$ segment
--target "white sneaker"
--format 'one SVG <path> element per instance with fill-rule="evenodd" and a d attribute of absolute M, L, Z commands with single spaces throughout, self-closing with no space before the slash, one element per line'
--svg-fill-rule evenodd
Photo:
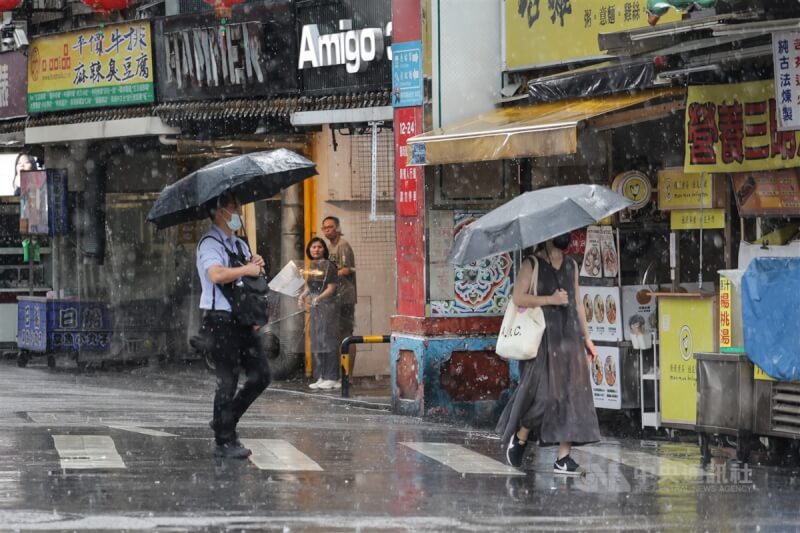
<path fill-rule="evenodd" d="M 333 380 L 325 380 L 320 384 L 318 388 L 321 390 L 332 390 L 336 388 L 336 384 L 337 382 Z"/>
<path fill-rule="evenodd" d="M 341 389 L 342 386 L 341 381 L 334 381 L 333 384 L 333 389 Z"/>
<path fill-rule="evenodd" d="M 319 389 L 321 385 L 326 382 L 321 378 L 320 377 L 317 381 L 308 385 L 308 388 L 313 389 Z"/>

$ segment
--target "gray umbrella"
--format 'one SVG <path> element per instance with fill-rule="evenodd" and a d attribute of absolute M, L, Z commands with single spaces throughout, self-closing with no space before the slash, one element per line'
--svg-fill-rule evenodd
<path fill-rule="evenodd" d="M 211 203 L 226 190 L 231 190 L 242 204 L 248 203 L 271 197 L 286 188 L 316 174 L 316 170 L 313 162 L 289 150 L 281 148 L 275 150 L 250 153 L 218 160 L 186 176 L 163 190 L 149 212 L 147 220 L 153 222 L 160 229 L 195 220 L 206 218 Z"/>
<path fill-rule="evenodd" d="M 486 214 L 464 228 L 458 235 L 448 257 L 448 261 L 457 265 L 463 265 L 489 256 L 530 247 L 570 231 L 590 225 L 631 205 L 631 201 L 605 187 L 594 185 L 570 185 L 542 189 L 525 193 Z"/>

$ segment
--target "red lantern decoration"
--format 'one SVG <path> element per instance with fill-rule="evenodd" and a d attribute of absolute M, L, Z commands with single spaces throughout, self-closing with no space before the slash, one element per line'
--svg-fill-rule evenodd
<path fill-rule="evenodd" d="M 0 0 L 0 11 L 10 11 L 16 9 L 20 4 L 22 0 Z"/>
<path fill-rule="evenodd" d="M 215 14 L 218 18 L 225 19 L 231 16 L 233 6 L 238 5 L 244 3 L 245 0 L 203 0 L 207 3 L 213 6 Z"/>
<path fill-rule="evenodd" d="M 215 10 L 229 10 L 235 5 L 244 3 L 244 0 L 203 0 L 207 3 L 213 6 Z"/>
<path fill-rule="evenodd" d="M 128 8 L 131 0 L 82 0 L 83 3 L 95 11 L 102 12 L 107 12 L 124 9 Z"/>

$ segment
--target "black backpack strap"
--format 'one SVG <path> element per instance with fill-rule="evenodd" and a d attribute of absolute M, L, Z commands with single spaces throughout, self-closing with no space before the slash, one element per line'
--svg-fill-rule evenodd
<path fill-rule="evenodd" d="M 233 259 L 237 256 L 225 246 L 224 242 L 217 238 L 211 235 L 206 235 L 198 242 L 197 249 L 199 253 L 200 246 L 206 239 L 210 239 L 215 241 L 221 245 L 228 255 L 229 259 L 228 267 L 229 267 Z M 216 294 L 216 289 L 218 286 L 224 295 L 223 287 L 215 283 L 212 288 L 212 310 L 216 310 L 215 308 Z M 237 240 L 237 246 L 239 245 L 238 238 Z"/>

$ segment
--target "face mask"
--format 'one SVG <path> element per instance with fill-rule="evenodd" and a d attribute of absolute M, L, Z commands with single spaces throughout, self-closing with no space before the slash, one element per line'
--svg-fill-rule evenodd
<path fill-rule="evenodd" d="M 561 250 L 565 250 L 569 247 L 571 238 L 570 234 L 564 234 L 556 237 L 552 240 L 553 246 Z"/>
<path fill-rule="evenodd" d="M 233 213 L 230 220 L 227 221 L 227 224 L 230 230 L 235 232 L 242 228 L 242 222 L 241 218 L 237 213 Z"/>

